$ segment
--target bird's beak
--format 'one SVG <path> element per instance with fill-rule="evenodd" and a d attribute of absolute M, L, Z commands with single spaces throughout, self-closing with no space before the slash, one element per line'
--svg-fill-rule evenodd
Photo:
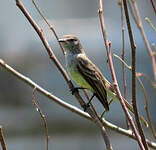
<path fill-rule="evenodd" d="M 66 40 L 62 38 L 63 39 L 58 39 L 58 43 L 59 42 L 62 43 L 60 42 L 65 42 Z"/>

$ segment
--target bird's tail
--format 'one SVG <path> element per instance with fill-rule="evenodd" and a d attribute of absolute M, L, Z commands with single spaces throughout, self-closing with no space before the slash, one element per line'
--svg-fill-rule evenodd
<path fill-rule="evenodd" d="M 109 111 L 109 105 L 107 100 L 100 95 L 95 93 L 95 95 L 99 100 L 104 107 L 106 111 Z"/>

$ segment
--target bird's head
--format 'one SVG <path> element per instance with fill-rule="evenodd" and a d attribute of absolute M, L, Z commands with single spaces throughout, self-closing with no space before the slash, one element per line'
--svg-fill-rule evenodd
<path fill-rule="evenodd" d="M 72 35 L 64 35 L 63 38 L 58 40 L 60 42 L 66 53 L 70 53 L 77 54 L 82 53 L 83 49 L 82 51 L 82 47 L 81 44 L 79 40 L 76 36 Z"/>

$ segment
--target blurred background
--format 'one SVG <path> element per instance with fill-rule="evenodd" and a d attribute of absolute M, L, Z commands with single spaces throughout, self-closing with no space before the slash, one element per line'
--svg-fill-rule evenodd
<path fill-rule="evenodd" d="M 56 96 L 69 103 L 80 108 L 79 104 L 71 94 L 65 81 L 61 74 L 50 59 L 38 36 L 21 12 L 16 6 L 14 0 L 10 1 L 5 1 L 1 2 L 0 9 L 0 59 L 3 59 L 15 69 L 31 79 L 44 88 Z M 5 137 L 8 149 L 15 150 L 19 150 L 36 149 L 41 150 L 45 149 L 45 135 L 42 121 L 39 114 L 32 104 L 32 89 L 27 85 L 18 79 L 1 67 L 0 68 L 0 123 L 3 127 Z M 52 0 L 37 0 L 36 2 L 58 34 L 60 38 L 65 34 L 74 34 L 78 36 L 89 58 L 97 65 L 108 80 L 112 82 L 105 49 L 98 17 L 98 0 Z M 105 146 L 100 133 L 95 124 L 67 110 L 36 92 L 36 98 L 41 108 L 42 112 L 46 115 L 47 119 L 50 139 L 49 145 L 49 149 L 56 149 L 54 150 L 66 149 L 70 150 L 74 148 L 75 150 L 86 149 L 92 150 L 97 149 L 102 150 Z M 120 56 L 122 47 L 121 30 L 120 9 L 116 1 L 104 0 L 103 3 L 106 29 L 108 38 L 112 43 L 112 52 Z M 137 72 L 145 72 L 153 81 L 153 73 L 151 61 L 139 31 L 132 19 L 132 28 L 137 49 Z M 55 38 L 35 9 L 31 0 L 24 0 L 23 3 L 38 24 L 43 30 L 56 56 L 64 66 L 64 57 Z M 149 17 L 154 25 L 156 22 L 156 17 L 149 0 L 139 0 L 138 5 L 143 22 L 143 25 L 150 44 L 156 43 L 156 34 L 144 19 L 145 17 Z M 111 141 L 115 149 L 139 149 L 137 143 L 133 140 L 107 129 Z M 110 111 L 105 114 L 105 118 L 109 121 L 121 127 L 126 127 L 124 114 L 119 103 L 113 102 L 110 107 Z M 156 128 L 155 109 L 156 103 L 155 99 L 156 95 L 155 91 L 147 81 L 143 78 L 143 82 L 147 91 L 149 99 L 149 108 L 153 124 Z M 137 82 L 137 100 L 140 113 L 146 118 L 144 107 L 145 103 L 143 94 L 140 87 Z M 114 59 L 115 69 L 120 87 L 123 94 L 123 86 L 121 64 L 115 57 Z M 125 34 L 126 49 L 125 47 L 125 61 L 131 66 L 131 52 L 128 35 L 126 29 Z M 129 70 L 126 70 L 127 80 L 127 96 L 130 101 L 131 98 L 131 74 Z M 94 98 L 93 103 L 99 113 L 103 113 L 103 108 L 99 102 Z M 148 129 L 145 130 L 149 138 L 151 138 L 151 131 Z"/>

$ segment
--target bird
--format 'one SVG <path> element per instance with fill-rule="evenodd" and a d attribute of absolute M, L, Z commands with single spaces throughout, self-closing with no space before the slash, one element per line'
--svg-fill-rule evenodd
<path fill-rule="evenodd" d="M 76 90 L 79 89 L 86 89 L 92 92 L 94 94 L 93 95 L 88 102 L 87 107 L 95 95 L 97 98 L 105 108 L 105 111 L 109 111 L 109 104 L 107 98 L 108 97 L 115 101 L 119 102 L 119 99 L 115 91 L 114 87 L 103 75 L 99 69 L 87 56 L 81 44 L 79 39 L 74 35 L 64 35 L 63 38 L 58 39 L 63 48 L 65 53 L 65 57 L 66 67 L 69 74 L 73 81 L 79 85 L 79 87 L 75 88 Z M 132 106 L 122 97 L 124 101 L 127 108 L 134 114 L 134 110 Z M 144 118 L 140 115 L 139 116 L 140 120 L 143 122 L 146 127 L 148 127 L 148 124 Z M 73 90 L 72 92 L 74 92 L 74 89 Z"/>
<path fill-rule="evenodd" d="M 63 38 L 61 38 L 58 40 L 62 46 L 65 52 L 65 57 L 66 67 L 69 74 L 72 80 L 80 87 L 76 88 L 77 89 L 86 89 L 92 92 L 94 94 L 93 95 L 90 99 L 88 105 L 95 95 L 97 98 L 105 108 L 105 111 L 109 111 L 109 104 L 107 98 L 108 97 L 115 98 L 116 100 L 116 95 L 114 91 L 114 89 L 111 84 L 103 75 L 97 66 L 89 59 L 84 50 L 81 44 L 79 39 L 74 35 L 64 35 Z"/>

